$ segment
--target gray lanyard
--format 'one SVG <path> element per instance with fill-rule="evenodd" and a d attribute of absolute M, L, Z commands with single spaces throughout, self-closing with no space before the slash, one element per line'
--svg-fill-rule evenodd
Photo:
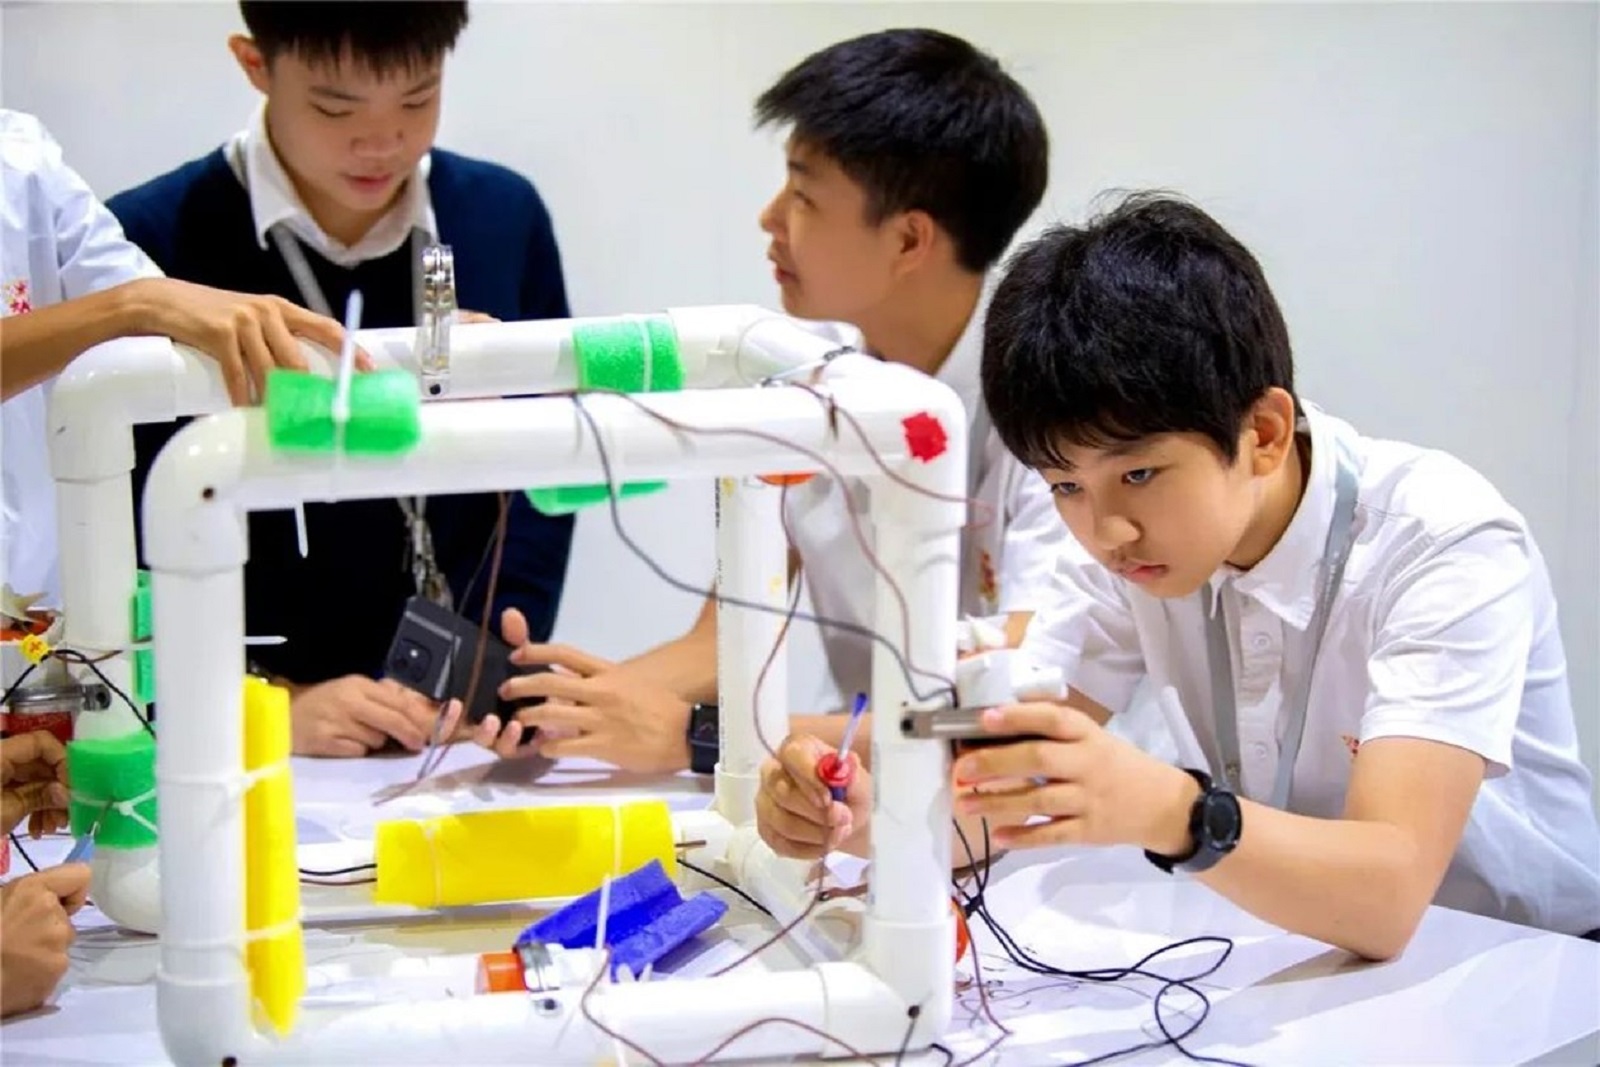
<path fill-rule="evenodd" d="M 1333 602 L 1339 590 L 1354 540 L 1353 517 L 1359 489 L 1355 463 L 1342 441 L 1336 443 L 1337 470 L 1335 504 L 1323 556 L 1322 583 L 1307 634 L 1311 656 L 1286 703 L 1288 718 L 1270 805 L 1286 811 L 1291 792 L 1294 768 L 1304 733 L 1311 683 Z M 1221 775 L 1227 788 L 1236 793 L 1240 790 L 1240 749 L 1229 633 L 1219 592 L 1207 597 L 1202 589 L 1203 606 L 1208 606 L 1207 652 L 1212 686 L 1212 703 Z"/>
<path fill-rule="evenodd" d="M 398 503 L 404 514 L 409 534 L 407 561 L 418 594 L 448 609 L 453 609 L 453 595 L 437 564 L 430 527 L 425 516 L 426 497 L 398 497 Z M 269 232 L 307 307 L 327 317 L 333 317 L 331 308 L 298 241 L 282 223 L 271 228 Z M 413 294 L 414 323 L 421 320 L 423 280 L 422 258 L 429 237 L 421 228 L 413 228 L 410 236 Z"/>

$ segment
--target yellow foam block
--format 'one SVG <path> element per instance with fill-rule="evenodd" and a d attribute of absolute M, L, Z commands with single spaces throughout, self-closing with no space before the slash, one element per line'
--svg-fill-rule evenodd
<path fill-rule="evenodd" d="M 244 763 L 247 771 L 281 767 L 277 773 L 266 773 L 245 793 L 246 927 L 254 935 L 246 950 L 252 995 L 260 1020 L 282 1036 L 295 1025 L 306 984 L 303 933 L 299 924 L 300 904 L 292 782 L 287 766 L 291 742 L 289 692 L 252 676 L 244 682 Z"/>
<path fill-rule="evenodd" d="M 658 859 L 671 875 L 677 868 L 670 811 L 662 801 L 608 805 L 530 808 L 475 812 L 417 820 L 395 820 L 377 824 L 375 843 L 377 878 L 375 898 L 378 902 L 426 907 L 453 906 L 581 895 L 597 888 L 605 875 L 619 876 Z M 622 836 L 620 862 L 615 844 L 618 828 Z"/>

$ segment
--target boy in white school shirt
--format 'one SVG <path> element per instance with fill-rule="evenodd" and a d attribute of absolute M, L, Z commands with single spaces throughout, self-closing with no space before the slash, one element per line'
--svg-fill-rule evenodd
<path fill-rule="evenodd" d="M 786 183 L 760 216 L 786 312 L 826 323 L 840 340 L 939 377 L 963 398 L 972 417 L 971 491 L 990 519 L 964 532 L 961 610 L 972 616 L 991 617 L 1018 640 L 1064 536 L 1042 481 L 1006 453 L 984 415 L 978 377 L 988 272 L 1042 198 L 1048 176 L 1048 139 L 1042 117 L 1023 87 L 968 42 L 937 31 L 913 29 L 868 34 L 815 52 L 781 77 L 756 103 L 760 124 L 790 126 Z M 533 739 L 544 756 L 592 756 L 635 771 L 711 770 L 715 764 L 716 636 L 716 604 L 709 599 L 690 632 L 621 666 L 566 647 L 527 646 L 519 654 L 521 662 L 549 661 L 573 673 L 532 675 L 507 683 L 507 697 L 553 697 L 504 727 L 491 715 L 476 740 L 511 756 L 527 728 L 556 726 L 556 737 Z M 819 477 L 788 492 L 787 505 L 798 557 L 818 617 L 872 627 L 874 575 L 853 536 L 850 514 L 865 518 L 865 488 Z M 844 695 L 867 689 L 871 646 L 866 639 L 824 626 L 822 633 L 833 682 Z M 837 743 L 844 717 L 808 719 L 817 732 Z M 507 640 L 519 644 L 514 619 Z M 860 730 L 862 757 L 870 730 Z"/>
<path fill-rule="evenodd" d="M 209 353 L 219 362 L 233 399 L 242 404 L 259 395 L 264 373 L 274 365 L 303 366 L 296 334 L 337 351 L 344 333 L 338 324 L 278 300 L 217 290 L 162 277 L 63 157 L 59 146 L 36 116 L 0 108 L 0 467 L 3 507 L 0 517 L 0 583 L 49 607 L 59 606 L 55 490 L 48 461 L 46 411 L 50 381 L 86 348 L 141 333 L 169 336 Z M 73 862 L 7 881 L 0 891 L 0 1017 L 32 1010 L 45 1003 L 68 968 L 73 916 L 86 901 L 89 867 Z M 9 834 L 29 817 L 35 831 L 65 822 L 65 754 L 53 735 L 39 730 L 0 742 L 0 790 L 3 794 L 0 835 Z"/>
<path fill-rule="evenodd" d="M 1400 953 L 1430 902 L 1582 936 L 1600 927 L 1600 845 L 1588 771 L 1580 764 L 1550 577 L 1522 517 L 1479 475 L 1447 454 L 1370 438 L 1295 398 L 1288 332 L 1256 260 L 1209 216 L 1180 200 L 1140 195 L 1084 227 L 1056 227 L 1013 260 L 991 306 L 984 356 L 984 392 L 1000 436 L 1051 483 L 1063 519 L 1097 563 L 1062 562 L 1059 595 L 1031 626 L 1024 649 L 1065 669 L 1074 689 L 1067 706 L 1033 704 L 987 710 L 983 727 L 998 736 L 1035 738 L 973 752 L 955 762 L 959 813 L 989 819 L 1003 848 L 1086 843 L 1140 846 L 1159 868 L 1186 870 L 1261 919 L 1375 959 Z M 1147 674 L 1186 727 L 1189 770 L 1161 763 L 1101 728 Z M 862 833 L 866 812 L 830 804 L 788 742 L 769 841 L 787 841 L 789 820 L 828 828 L 831 840 Z"/>
<path fill-rule="evenodd" d="M 246 404 L 259 393 L 266 371 L 275 365 L 303 367 L 296 335 L 337 350 L 344 334 L 339 324 L 276 299 L 209 288 L 167 278 L 124 234 L 116 220 L 64 158 L 60 147 L 35 115 L 0 108 L 0 379 L 0 466 L 3 470 L 3 516 L 0 520 L 0 579 L 26 598 L 38 593 L 44 606 L 59 606 L 54 483 L 50 475 L 46 435 L 46 412 L 50 380 L 86 349 L 118 338 L 151 334 L 168 336 L 211 354 L 219 363 L 232 400 Z"/>

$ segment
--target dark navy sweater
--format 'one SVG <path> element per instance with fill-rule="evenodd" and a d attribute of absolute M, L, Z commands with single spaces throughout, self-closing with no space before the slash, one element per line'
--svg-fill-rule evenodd
<path fill-rule="evenodd" d="M 252 658 L 266 670 L 306 685 L 353 673 L 378 675 L 405 599 L 416 591 L 407 561 L 408 531 L 398 502 L 389 499 L 305 505 L 310 557 L 300 558 L 292 512 L 252 513 L 245 581 L 247 633 L 286 636 L 287 645 L 256 648 Z M 427 179 L 440 240 L 453 249 L 459 306 L 507 321 L 569 316 L 559 255 L 547 209 L 531 183 L 506 168 L 435 149 Z M 274 243 L 260 247 L 247 194 L 220 149 L 108 201 L 126 232 L 170 277 L 230 290 L 275 294 L 304 303 Z M 494 608 L 516 607 L 525 612 L 535 641 L 548 637 L 554 623 L 571 545 L 573 519 L 544 517 L 514 492 Z M 431 496 L 426 507 L 438 563 L 455 593 L 458 611 L 480 619 L 488 577 L 483 574 L 467 589 L 493 534 L 499 503 L 493 494 Z M 352 288 L 363 291 L 363 326 L 376 328 L 414 325 L 410 243 L 388 256 L 342 269 L 306 246 L 304 252 L 331 308 L 342 309 Z M 139 501 L 150 465 L 177 425 L 139 426 L 134 491 Z"/>

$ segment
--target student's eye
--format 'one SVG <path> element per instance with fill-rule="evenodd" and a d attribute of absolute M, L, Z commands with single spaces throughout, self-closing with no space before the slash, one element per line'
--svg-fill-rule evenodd
<path fill-rule="evenodd" d="M 1141 468 L 1127 472 L 1124 476 L 1124 480 L 1127 484 L 1136 486 L 1146 484 L 1154 477 L 1157 472 L 1156 468 Z"/>
<path fill-rule="evenodd" d="M 420 101 L 409 101 L 402 104 L 403 109 L 410 111 L 420 111 L 429 107 L 433 102 L 432 98 L 428 98 Z"/>
<path fill-rule="evenodd" d="M 325 108 L 319 105 L 313 104 L 313 109 L 326 118 L 337 119 L 348 117 L 354 112 L 350 111 L 333 111 Z"/>
<path fill-rule="evenodd" d="M 1080 487 L 1075 482 L 1060 482 L 1058 483 L 1051 483 L 1050 487 L 1052 492 L 1056 495 L 1062 497 L 1069 497 L 1074 495 L 1078 492 Z"/>

